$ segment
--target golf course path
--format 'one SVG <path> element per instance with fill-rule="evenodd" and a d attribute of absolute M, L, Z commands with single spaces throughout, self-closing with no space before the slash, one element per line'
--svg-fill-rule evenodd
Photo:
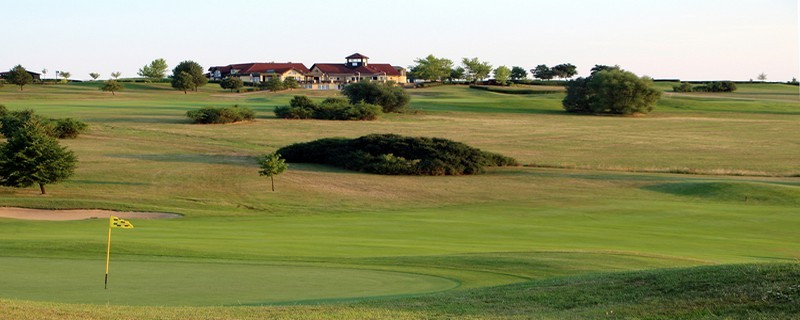
<path fill-rule="evenodd" d="M 107 218 L 112 215 L 127 219 L 158 219 L 177 218 L 182 217 L 178 214 L 164 213 L 138 212 L 127 212 L 91 209 L 50 210 L 9 207 L 0 207 L 0 218 L 7 218 L 29 220 L 42 220 L 55 221 L 78 220 L 97 218 Z"/>

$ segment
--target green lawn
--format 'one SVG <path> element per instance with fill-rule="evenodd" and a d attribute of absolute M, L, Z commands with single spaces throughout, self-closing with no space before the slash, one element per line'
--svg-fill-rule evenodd
<path fill-rule="evenodd" d="M 796 86 L 744 84 L 732 95 L 667 95 L 647 117 L 603 117 L 566 115 L 559 106 L 564 94 L 511 95 L 451 86 L 411 90 L 413 113 L 384 115 L 378 121 L 360 122 L 275 119 L 270 110 L 300 93 L 320 99 L 335 92 L 308 91 L 230 94 L 212 84 L 186 95 L 163 84 L 129 84 L 116 97 L 98 90 L 98 83 L 0 88 L 0 102 L 13 110 L 32 108 L 44 116 L 77 118 L 90 123 L 90 131 L 77 139 L 61 142 L 76 152 L 80 162 L 74 178 L 49 187 L 47 196 L 39 196 L 37 189 L 0 188 L 0 205 L 42 208 L 92 208 L 180 213 L 182 219 L 133 221 L 136 229 L 115 231 L 110 291 L 102 290 L 106 233 L 104 220 L 53 222 L 0 219 L 0 317 L 41 319 L 58 313 L 63 318 L 258 318 L 254 316 L 330 318 L 526 317 L 524 312 L 542 311 L 541 318 L 599 317 L 604 304 L 547 306 L 554 299 L 573 299 L 574 291 L 558 289 L 557 297 L 518 295 L 557 283 L 559 288 L 590 288 L 601 297 L 608 288 L 587 283 L 610 283 L 622 298 L 628 285 L 618 284 L 615 272 L 703 266 L 710 268 L 650 271 L 656 282 L 687 272 L 709 278 L 737 263 L 791 263 L 800 258 L 798 208 L 800 204 L 800 101 Z M 294 164 L 276 180 L 276 192 L 269 192 L 269 180 L 258 176 L 254 157 L 289 144 L 326 137 L 357 137 L 370 133 L 444 137 L 517 158 L 525 167 L 490 169 L 485 175 L 457 177 L 407 177 L 367 175 L 318 165 Z M 191 125 L 184 113 L 203 106 L 226 106 L 234 104 L 255 109 L 257 122 L 227 125 Z M 691 308 L 691 299 L 667 295 L 654 300 L 615 300 L 618 317 L 691 316 L 663 311 L 663 307 Z M 700 317 L 728 307 L 722 314 L 741 316 L 748 308 L 697 303 Z M 200 306 L 265 305 L 301 303 L 301 307 L 204 307 Z M 761 311 L 766 318 L 798 311 L 779 307 Z M 507 301 L 482 307 L 476 300 L 505 296 Z M 797 272 L 790 264 L 778 273 L 787 277 Z M 107 305 L 131 305 L 113 311 Z M 763 92 L 771 97 L 752 99 Z"/>

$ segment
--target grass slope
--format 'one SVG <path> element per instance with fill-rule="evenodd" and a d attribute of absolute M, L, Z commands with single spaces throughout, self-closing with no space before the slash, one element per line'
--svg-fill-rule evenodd
<path fill-rule="evenodd" d="M 118 298 L 113 304 L 146 305 L 156 303 L 149 292 L 175 293 L 175 284 L 191 288 L 184 296 L 161 300 L 170 305 L 227 305 L 237 296 L 223 282 L 260 278 L 241 292 L 245 303 L 290 303 L 322 298 L 321 306 L 229 308 L 201 307 L 121 307 L 51 304 L 56 301 L 77 301 L 53 279 L 62 271 L 74 275 L 76 292 L 95 302 L 103 293 L 90 292 L 103 268 L 106 223 L 98 220 L 53 222 L 0 219 L 0 258 L 9 277 L 0 277 L 0 298 L 0 318 L 255 318 L 267 316 L 321 318 L 530 317 L 515 311 L 540 310 L 543 318 L 596 317 L 608 311 L 605 304 L 576 304 L 577 308 L 547 307 L 555 299 L 579 295 L 577 291 L 638 294 L 637 288 L 623 281 L 607 289 L 590 291 L 592 283 L 613 283 L 616 276 L 602 273 L 717 264 L 791 262 L 800 257 L 797 212 L 800 133 L 797 128 L 800 106 L 785 87 L 772 90 L 769 97 L 751 98 L 767 90 L 760 85 L 741 85 L 738 93 L 752 96 L 675 95 L 661 100 L 656 112 L 644 118 L 570 116 L 560 110 L 562 94 L 510 95 L 450 86 L 412 90 L 414 114 L 389 115 L 376 122 L 296 121 L 274 119 L 271 110 L 300 92 L 230 94 L 210 85 L 186 96 L 162 84 L 126 84 L 126 90 L 113 97 L 97 90 L 97 83 L 33 86 L 21 93 L 8 86 L 0 89 L 0 103 L 13 109 L 32 108 L 44 116 L 77 118 L 89 122 L 91 131 L 77 139 L 62 142 L 77 153 L 80 163 L 75 178 L 51 187 L 49 196 L 39 196 L 34 189 L 0 188 L 0 205 L 46 208 L 95 208 L 183 213 L 184 219 L 135 221 L 137 229 L 115 232 L 112 279 Z M 268 181 L 258 176 L 254 157 L 292 143 L 327 137 L 358 137 L 372 132 L 447 138 L 514 157 L 524 164 L 579 169 L 495 168 L 483 175 L 467 177 L 390 177 L 355 173 L 318 165 L 294 165 L 276 180 L 277 193 L 267 192 Z M 631 317 L 692 317 L 669 309 L 685 310 L 692 305 L 677 290 L 667 291 L 656 300 L 616 299 L 615 310 L 632 310 Z M 257 111 L 258 121 L 237 125 L 193 126 L 184 116 L 188 109 L 237 104 Z M 712 317 L 718 312 L 732 316 L 789 317 L 797 310 L 745 303 L 725 310 L 736 303 L 724 299 L 721 305 L 704 307 L 698 316 Z M 261 285 L 283 275 L 305 278 L 298 270 L 311 270 L 313 282 L 285 281 L 281 291 L 263 291 Z M 459 287 L 417 298 L 392 298 L 341 304 L 342 300 L 387 295 L 412 295 L 451 288 L 454 281 Z M 537 293 L 547 284 L 564 283 L 575 290 L 538 297 L 521 288 Z M 151 286 L 148 290 L 126 287 L 126 267 L 134 279 Z M 714 177 L 620 171 L 724 173 Z M 652 271 L 651 282 L 671 281 L 671 272 Z M 708 277 L 736 270 L 725 266 L 706 269 Z M 320 99 L 335 92 L 303 91 Z M 227 293 L 218 300 L 212 299 L 213 288 Z M 336 282 L 364 275 L 365 282 Z M 506 303 L 480 303 L 500 296 Z M 318 297 L 306 285 L 320 284 Z M 731 285 L 747 284 L 744 278 L 733 278 Z M 184 268 L 195 277 L 180 277 L 180 268 Z M 381 283 L 389 274 L 402 278 Z M 570 281 L 551 278 L 578 275 Z M 235 276 L 214 278 L 226 272 Z"/>
<path fill-rule="evenodd" d="M 533 281 L 510 285 L 449 292 L 411 298 L 380 299 L 354 303 L 282 307 L 216 307 L 212 308 L 116 307 L 89 305 L 48 304 L 11 300 L 0 300 L 0 319 L 39 319 L 56 317 L 62 319 L 138 319 L 142 318 L 175 319 L 296 319 L 300 318 L 351 319 L 453 319 L 527 319 L 604 318 L 616 319 L 637 318 L 660 319 L 690 318 L 695 319 L 742 318 L 755 319 L 794 319 L 800 311 L 800 286 L 796 281 L 800 276 L 800 264 L 777 264 L 773 265 L 740 265 L 658 270 L 602 275 L 592 275 Z"/>

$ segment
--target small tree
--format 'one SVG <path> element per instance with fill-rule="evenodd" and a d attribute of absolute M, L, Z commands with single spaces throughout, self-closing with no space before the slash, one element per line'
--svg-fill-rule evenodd
<path fill-rule="evenodd" d="M 143 66 L 137 73 L 139 76 L 147 78 L 151 80 L 159 80 L 165 77 L 168 66 L 164 59 L 159 58 L 159 59 L 154 60 L 148 65 Z"/>
<path fill-rule="evenodd" d="M 457 67 L 453 69 L 451 69 L 449 77 L 449 81 L 452 82 L 455 80 L 459 80 L 464 79 L 465 75 L 465 69 L 462 67 Z"/>
<path fill-rule="evenodd" d="M 224 89 L 230 89 L 231 91 L 232 92 L 239 89 L 243 87 L 243 81 L 238 77 L 231 77 L 229 76 L 220 81 L 220 87 Z"/>
<path fill-rule="evenodd" d="M 518 66 L 514 66 L 511 70 L 511 74 L 510 76 L 512 80 L 519 80 L 527 78 L 527 71 L 523 68 Z"/>
<path fill-rule="evenodd" d="M 197 63 L 193 61 L 184 61 L 179 64 L 173 69 L 173 77 L 177 76 L 182 72 L 188 73 L 191 77 L 192 86 L 190 89 L 197 91 L 198 88 L 204 85 L 208 82 L 208 79 L 205 77 L 203 68 Z"/>
<path fill-rule="evenodd" d="M 536 78 L 543 80 L 549 80 L 553 78 L 554 76 L 551 69 L 546 65 L 542 64 L 543 65 L 537 65 L 533 70 L 532 68 L 531 73 L 535 79 Z"/>
<path fill-rule="evenodd" d="M 89 74 L 90 76 L 90 78 L 91 76 L 93 80 L 95 80 L 101 75 L 98 73 L 93 72 Z"/>
<path fill-rule="evenodd" d="M 578 73 L 577 72 L 576 66 L 575 66 L 571 64 L 567 63 L 565 64 L 561 64 L 557 65 L 552 68 L 551 73 L 552 74 L 557 77 L 564 79 L 570 78 Z"/>
<path fill-rule="evenodd" d="M 511 74 L 511 70 L 505 66 L 501 66 L 494 70 L 495 81 L 496 80 L 499 84 L 503 85 L 506 85 L 508 81 Z"/>
<path fill-rule="evenodd" d="M 275 191 L 274 184 L 274 176 L 278 175 L 282 173 L 288 168 L 288 164 L 286 164 L 284 159 L 281 158 L 280 154 L 276 153 L 272 153 L 270 154 L 263 155 L 258 158 L 258 162 L 260 167 L 259 174 L 261 176 L 269 176 L 271 180 L 272 189 L 273 193 Z"/>
<path fill-rule="evenodd" d="M 351 104 L 356 104 L 362 101 L 369 104 L 373 104 L 381 106 L 384 113 L 397 112 L 401 112 L 410 101 L 410 97 L 402 88 L 395 86 L 393 82 L 383 83 L 370 82 L 365 79 L 356 83 L 349 84 L 342 89 L 342 94 L 347 97 Z"/>
<path fill-rule="evenodd" d="M 122 84 L 115 80 L 109 80 L 104 82 L 104 84 L 100 89 L 105 92 L 109 92 L 108 91 L 112 92 L 112 95 L 115 95 L 115 92 L 123 90 L 123 88 Z"/>
<path fill-rule="evenodd" d="M 621 114 L 644 113 L 651 111 L 662 93 L 654 87 L 652 80 L 646 77 L 639 77 L 632 73 L 618 68 L 613 68 L 596 72 L 586 78 L 578 78 L 567 83 L 567 94 L 563 101 L 563 105 L 566 111 L 580 113 L 596 113 Z"/>
<path fill-rule="evenodd" d="M 33 82 L 33 78 L 31 74 L 23 67 L 20 64 L 11 69 L 7 76 L 7 80 L 11 83 L 19 86 L 22 92 L 24 86 Z"/>
<path fill-rule="evenodd" d="M 193 76 L 187 72 L 181 70 L 178 74 L 174 75 L 171 82 L 171 86 L 176 89 L 184 91 L 185 94 L 187 94 L 187 91 L 192 89 L 194 86 Z"/>
<path fill-rule="evenodd" d="M 767 75 L 763 72 L 759 74 L 757 78 L 760 81 L 766 81 L 767 79 Z"/>
<path fill-rule="evenodd" d="M 414 62 L 418 65 L 411 67 L 415 79 L 421 79 L 431 81 L 439 81 L 448 77 L 450 74 L 453 64 L 451 60 L 444 58 L 437 58 L 430 53 L 427 57 L 414 60 Z"/>
<path fill-rule="evenodd" d="M 492 66 L 488 62 L 484 62 L 480 61 L 477 57 L 471 59 L 465 58 L 461 59 L 465 69 L 468 76 L 469 81 L 476 82 L 485 78 L 490 74 L 492 70 Z"/>
<path fill-rule="evenodd" d="M 282 81 L 276 77 L 271 77 L 265 81 L 261 82 L 259 86 L 260 87 L 273 92 L 278 91 L 284 90 L 285 88 L 283 81 Z"/>
<path fill-rule="evenodd" d="M 42 75 L 42 80 L 41 78 L 42 82 L 45 78 L 45 76 L 48 72 L 48 69 L 47 68 L 43 68 L 41 71 Z"/>
<path fill-rule="evenodd" d="M 299 84 L 297 80 L 293 77 L 288 77 L 284 79 L 283 84 L 283 85 L 285 89 L 293 90 L 294 89 L 299 88 Z"/>
<path fill-rule="evenodd" d="M 36 117 L 32 117 L 8 138 L 6 143 L 0 145 L 0 185 L 21 188 L 38 184 L 42 195 L 46 194 L 45 185 L 62 181 L 72 176 L 77 160 L 73 152 L 59 145 L 56 139 L 46 135 L 41 124 Z"/>
<path fill-rule="evenodd" d="M 119 72 L 112 72 L 111 75 L 114 79 L 118 79 L 121 75 L 121 73 Z"/>
<path fill-rule="evenodd" d="M 71 73 L 67 71 L 61 71 L 60 74 L 64 79 L 63 82 L 66 83 L 70 80 L 67 80 L 71 77 Z"/>

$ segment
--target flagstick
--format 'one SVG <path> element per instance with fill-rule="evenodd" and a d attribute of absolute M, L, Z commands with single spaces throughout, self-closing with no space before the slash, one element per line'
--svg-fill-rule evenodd
<path fill-rule="evenodd" d="M 112 228 L 111 227 L 111 216 L 109 219 L 108 237 L 107 256 L 106 260 L 105 281 L 104 288 L 107 289 L 108 278 L 109 268 L 110 255 L 111 237 Z"/>

